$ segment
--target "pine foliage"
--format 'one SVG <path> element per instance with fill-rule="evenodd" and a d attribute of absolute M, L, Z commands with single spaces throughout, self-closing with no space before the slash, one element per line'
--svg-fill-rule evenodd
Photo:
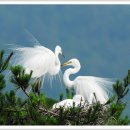
<path fill-rule="evenodd" d="M 0 125 L 128 125 L 130 121 L 128 116 L 121 115 L 126 107 L 127 103 L 123 101 L 124 97 L 128 94 L 130 81 L 130 72 L 129 70 L 127 76 L 122 80 L 124 81 L 117 81 L 113 86 L 114 92 L 115 92 L 111 98 L 104 104 L 100 104 L 99 102 L 89 105 L 83 104 L 85 105 L 80 105 L 79 107 L 75 107 L 74 103 L 72 108 L 64 109 L 64 107 L 61 107 L 57 109 L 52 109 L 53 104 L 57 102 L 59 102 L 57 100 L 46 97 L 43 92 L 40 91 L 41 85 L 41 81 L 40 79 L 32 80 L 31 77 L 33 72 L 31 70 L 30 74 L 26 74 L 24 68 L 21 66 L 11 66 L 10 68 L 9 62 L 12 56 L 13 56 L 13 52 L 11 52 L 7 58 L 4 58 L 5 51 L 3 49 L 0 53 Z M 16 88 L 9 91 L 5 91 L 6 86 L 6 80 L 4 75 L 5 73 L 8 68 L 11 72 L 10 83 L 12 83 Z M 66 89 L 66 95 L 61 94 L 59 97 L 59 101 L 60 101 L 64 100 L 65 97 L 71 99 L 74 95 L 74 90 L 70 90 Z M 26 97 L 27 98 L 18 97 L 17 93 L 18 88 Z M 31 92 L 28 93 L 27 89 L 31 87 Z"/>

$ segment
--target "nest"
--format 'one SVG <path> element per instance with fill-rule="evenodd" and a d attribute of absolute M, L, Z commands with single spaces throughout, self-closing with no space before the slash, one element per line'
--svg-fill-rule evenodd
<path fill-rule="evenodd" d="M 51 118 L 55 118 L 57 121 L 57 125 L 101 125 L 105 124 L 105 120 L 107 119 L 108 109 L 109 108 L 99 103 L 94 103 L 96 104 L 89 105 L 85 105 L 85 104 L 81 106 L 77 107 L 67 108 L 69 109 L 64 109 L 64 107 L 56 108 L 57 109 L 48 110 L 44 108 L 39 108 L 39 112 L 43 114 L 43 116 L 49 115 L 48 116 Z"/>

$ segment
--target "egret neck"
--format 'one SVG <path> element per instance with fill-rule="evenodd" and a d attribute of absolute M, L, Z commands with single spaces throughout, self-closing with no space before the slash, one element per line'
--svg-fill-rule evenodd
<path fill-rule="evenodd" d="M 59 50 L 60 49 L 56 47 L 55 52 L 55 59 L 54 68 L 56 69 L 53 69 L 53 75 L 57 74 L 60 70 L 60 66 L 61 64 L 59 58 L 59 54 L 62 52 Z"/>
<path fill-rule="evenodd" d="M 75 73 L 79 72 L 80 68 L 81 68 L 80 64 L 76 64 L 78 65 L 73 65 L 74 68 L 70 68 L 66 70 L 63 76 L 63 80 L 65 85 L 70 88 L 73 86 L 74 86 L 74 81 L 71 81 L 69 77 L 71 74 L 75 74 Z"/>

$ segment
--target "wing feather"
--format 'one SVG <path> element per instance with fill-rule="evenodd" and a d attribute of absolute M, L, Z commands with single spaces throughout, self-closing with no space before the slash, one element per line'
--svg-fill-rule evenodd
<path fill-rule="evenodd" d="M 21 65 L 25 68 L 26 72 L 27 73 L 28 73 L 32 70 L 33 70 L 33 74 L 32 77 L 39 77 L 45 74 L 48 70 L 50 66 L 53 61 L 55 56 L 53 52 L 47 48 L 43 46 L 37 45 L 38 46 L 31 47 L 27 47 L 15 48 L 16 53 L 15 64 L 15 65 L 17 64 Z"/>

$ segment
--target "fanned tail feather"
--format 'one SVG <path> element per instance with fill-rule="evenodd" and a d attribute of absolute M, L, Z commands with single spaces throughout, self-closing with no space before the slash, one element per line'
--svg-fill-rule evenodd
<path fill-rule="evenodd" d="M 99 101 L 100 103 L 104 103 L 108 101 L 107 100 L 113 95 L 113 87 L 112 87 L 114 83 L 115 82 L 111 79 L 107 78 L 103 78 L 91 76 L 81 76 L 78 78 L 79 82 L 79 83 L 76 89 L 76 94 L 80 94 L 84 96 L 85 98 L 90 104 L 94 102 Z M 94 95 L 95 92 L 95 97 Z"/>

